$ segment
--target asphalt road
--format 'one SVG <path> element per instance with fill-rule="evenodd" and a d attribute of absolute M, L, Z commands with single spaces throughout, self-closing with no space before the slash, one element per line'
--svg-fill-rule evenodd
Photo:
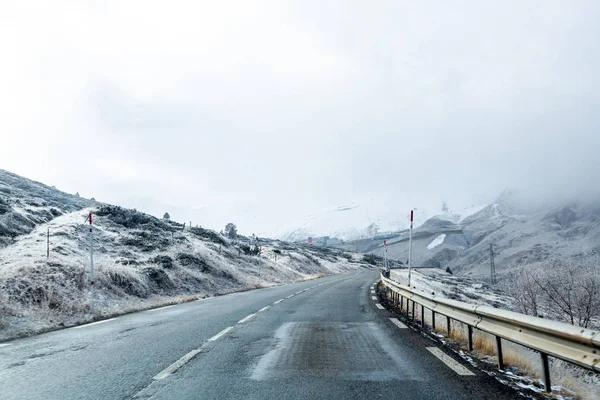
<path fill-rule="evenodd" d="M 115 319 L 13 341 L 0 346 L 0 399 L 19 399 L 297 399 L 335 398 L 344 399 L 392 398 L 399 399 L 510 399 L 518 397 L 516 393 L 485 374 L 472 368 L 419 334 L 390 319 L 393 315 L 387 310 L 378 308 L 369 289 L 377 277 L 376 271 L 344 274 L 301 283 L 228 295 L 119 317 Z"/>

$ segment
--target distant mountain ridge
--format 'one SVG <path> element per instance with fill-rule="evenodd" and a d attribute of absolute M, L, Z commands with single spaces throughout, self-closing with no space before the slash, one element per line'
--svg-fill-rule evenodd
<path fill-rule="evenodd" d="M 463 219 L 449 218 L 446 214 L 432 217 L 414 230 L 412 254 L 414 267 L 424 267 L 449 268 L 456 273 L 487 279 L 490 273 L 490 244 L 493 250 L 496 271 L 500 275 L 515 267 L 554 260 L 576 260 L 600 255 L 600 201 L 585 200 L 559 201 L 544 199 L 531 203 L 521 193 L 507 190 L 502 193 L 496 201 Z M 401 232 L 397 237 L 387 240 L 388 256 L 403 261 L 408 260 L 408 232 Z M 383 244 L 381 240 L 367 239 L 346 243 L 341 248 L 383 255 Z M 430 245 L 437 240 L 435 247 Z M 439 235 L 445 235 L 442 240 Z"/>

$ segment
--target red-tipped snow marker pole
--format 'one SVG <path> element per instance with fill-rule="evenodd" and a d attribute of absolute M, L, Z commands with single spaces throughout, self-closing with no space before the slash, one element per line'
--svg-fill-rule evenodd
<path fill-rule="evenodd" d="M 386 271 L 390 268 L 388 267 L 387 254 L 387 240 L 385 240 L 383 241 L 384 249 L 384 253 L 383 251 L 384 257 L 384 268 Z"/>
<path fill-rule="evenodd" d="M 414 212 L 415 211 L 411 210 L 410 215 L 410 224 L 409 243 L 409 247 L 408 268 L 408 284 L 410 288 L 411 286 L 411 261 L 412 241 L 413 222 L 414 216 Z"/>

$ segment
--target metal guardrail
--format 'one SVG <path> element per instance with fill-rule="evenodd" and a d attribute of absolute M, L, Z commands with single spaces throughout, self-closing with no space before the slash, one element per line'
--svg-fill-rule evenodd
<path fill-rule="evenodd" d="M 537 351 L 541 354 L 543 366 L 546 391 L 551 391 L 551 387 L 548 358 L 550 356 L 569 362 L 596 372 L 600 372 L 600 332 L 564 323 L 526 315 L 506 310 L 485 306 L 480 306 L 440 297 L 434 294 L 418 293 L 414 291 L 409 287 L 387 278 L 381 274 L 381 281 L 389 290 L 388 295 L 393 303 L 403 308 L 405 298 L 407 314 L 414 320 L 416 303 L 421 306 L 421 323 L 424 327 L 424 307 L 432 311 L 432 328 L 435 329 L 435 314 L 440 314 L 447 317 L 447 330 L 450 334 L 452 319 L 467 325 L 469 350 L 473 350 L 473 328 L 495 335 L 499 369 L 503 368 L 502 344 L 501 339 L 516 343 Z M 410 312 L 409 302 L 412 302 L 412 314 Z"/>

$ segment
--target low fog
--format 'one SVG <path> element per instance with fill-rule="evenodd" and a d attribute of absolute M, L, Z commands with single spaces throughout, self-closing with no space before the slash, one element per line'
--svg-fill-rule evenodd
<path fill-rule="evenodd" d="M 5 62 L 0 64 L 0 133 L 0 167 L 84 197 L 144 210 L 160 216 L 166 211 L 175 219 L 221 230 L 228 221 L 236 222 L 241 232 L 275 236 L 342 205 L 363 206 L 366 221 L 385 219 L 401 225 L 412 207 L 434 215 L 445 200 L 454 212 L 493 201 L 505 188 L 521 191 L 529 201 L 593 200 L 600 198 L 599 125 L 600 58 L 598 48 L 600 3 L 592 1 L 549 1 L 490 2 L 398 1 L 363 2 L 355 1 L 94 2 L 78 4 L 63 2 L 3 5 L 0 14 L 0 42 Z"/>

